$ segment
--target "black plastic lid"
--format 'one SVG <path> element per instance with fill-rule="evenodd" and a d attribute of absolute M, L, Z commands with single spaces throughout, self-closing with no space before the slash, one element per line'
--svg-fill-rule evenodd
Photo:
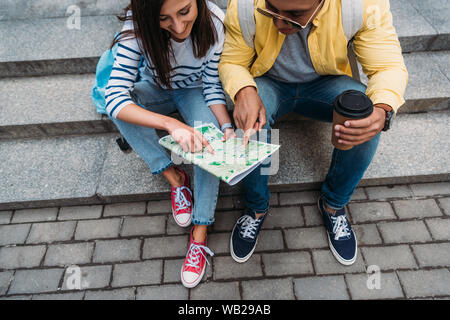
<path fill-rule="evenodd" d="M 355 90 L 346 90 L 335 99 L 334 104 L 335 111 L 339 114 L 345 117 L 355 119 L 360 119 L 368 117 L 373 111 L 373 104 L 369 97 L 365 94 L 359 91 Z"/>

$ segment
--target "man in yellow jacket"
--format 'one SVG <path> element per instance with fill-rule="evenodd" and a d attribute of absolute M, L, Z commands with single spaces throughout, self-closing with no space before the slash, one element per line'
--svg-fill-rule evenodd
<path fill-rule="evenodd" d="M 244 130 L 246 142 L 253 130 L 267 129 L 269 133 L 276 119 L 291 111 L 316 120 L 331 122 L 333 115 L 333 100 L 346 90 L 356 90 L 367 94 L 374 106 L 373 114 L 363 119 L 347 121 L 342 125 L 336 125 L 333 129 L 342 145 L 354 146 L 349 150 L 334 149 L 330 169 L 322 186 L 318 206 L 324 220 L 331 251 L 337 260 L 344 265 L 352 265 L 357 258 L 357 241 L 346 216 L 345 207 L 376 152 L 381 131 L 388 129 L 393 115 L 404 102 L 403 96 L 407 84 L 408 76 L 397 35 L 392 24 L 389 0 L 354 0 L 363 2 L 363 26 L 354 36 L 354 50 L 364 72 L 369 78 L 367 86 L 351 78 L 351 70 L 347 56 L 347 40 L 342 25 L 341 0 L 254 0 L 254 15 L 256 26 L 253 46 L 249 46 L 243 36 L 239 20 L 238 0 L 229 0 L 225 20 L 226 38 L 219 66 L 220 77 L 226 91 L 235 103 L 234 118 L 237 127 Z M 230 241 L 231 256 L 238 262 L 245 262 L 250 258 L 255 248 L 258 235 L 269 207 L 268 175 L 262 174 L 260 169 L 271 164 L 263 164 L 244 179 L 245 194 L 244 199 L 246 208 L 243 215 L 236 223 Z"/>

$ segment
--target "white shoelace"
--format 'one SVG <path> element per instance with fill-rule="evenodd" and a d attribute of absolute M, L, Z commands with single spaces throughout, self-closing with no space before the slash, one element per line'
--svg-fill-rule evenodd
<path fill-rule="evenodd" d="M 255 236 L 255 233 L 258 226 L 261 221 L 260 219 L 253 219 L 251 216 L 247 215 L 243 215 L 238 221 L 239 224 L 242 223 L 241 230 L 241 236 L 245 238 L 249 238 L 253 240 L 254 240 Z"/>
<path fill-rule="evenodd" d="M 186 198 L 182 190 L 187 190 L 191 195 L 192 197 L 192 193 L 190 189 L 184 186 L 180 187 L 179 187 L 174 191 L 175 195 L 175 202 L 177 206 L 176 210 L 177 212 L 180 210 L 185 209 L 191 205 L 191 204 Z"/>
<path fill-rule="evenodd" d="M 335 235 L 334 239 L 337 240 L 342 237 L 346 237 L 350 235 L 350 233 L 347 221 L 345 215 L 341 215 L 336 217 L 331 216 L 332 222 L 333 220 L 333 233 L 335 233 Z"/>
<path fill-rule="evenodd" d="M 206 256 L 201 249 L 204 249 L 209 256 L 214 256 L 214 254 L 208 247 L 192 243 L 190 246 L 188 253 L 187 262 L 186 266 L 193 267 L 197 269 L 199 268 L 200 257 L 200 253 L 205 259 L 209 266 L 209 262 L 206 257 Z"/>

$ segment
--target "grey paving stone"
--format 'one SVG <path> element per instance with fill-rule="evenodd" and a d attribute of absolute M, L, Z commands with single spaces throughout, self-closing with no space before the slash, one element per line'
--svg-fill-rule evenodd
<path fill-rule="evenodd" d="M 225 197 L 219 197 L 219 198 L 216 205 L 216 210 L 232 210 L 234 207 L 233 199 L 232 196 L 227 196 Z"/>
<path fill-rule="evenodd" d="M 42 208 L 38 209 L 28 209 L 16 210 L 14 214 L 13 218 L 11 222 L 14 223 L 32 222 L 47 221 L 52 221 L 56 220 L 56 217 L 58 213 L 58 208 Z"/>
<path fill-rule="evenodd" d="M 305 206 L 303 207 L 305 218 L 305 222 L 306 226 L 312 226 L 323 225 L 323 220 L 321 215 L 316 205 L 312 206 Z"/>
<path fill-rule="evenodd" d="M 162 268 L 162 260 L 154 260 L 148 261 L 134 263 L 124 264 L 119 264 L 115 265 L 114 269 L 112 286 L 115 287 L 141 285 L 159 284 L 161 282 Z"/>
<path fill-rule="evenodd" d="M 377 299 L 388 299 L 403 298 L 404 296 L 398 279 L 395 273 L 392 272 L 388 273 L 383 273 L 379 272 L 379 289 L 376 287 L 377 283 L 373 278 L 377 275 L 373 273 L 369 274 L 348 274 L 345 276 L 353 300 L 364 300 L 368 299 L 372 300 Z"/>
<path fill-rule="evenodd" d="M 328 242 L 325 227 L 314 227 L 312 228 L 285 229 L 285 237 L 288 249 L 305 249 L 328 248 Z"/>
<path fill-rule="evenodd" d="M 103 215 L 105 217 L 113 216 L 136 215 L 144 215 L 146 212 L 146 206 L 147 206 L 145 202 L 136 202 L 132 203 L 121 203 L 111 204 L 105 205 L 105 207 Z"/>
<path fill-rule="evenodd" d="M 214 280 L 220 280 L 225 279 L 248 278 L 259 277 L 263 275 L 261 265 L 261 256 L 257 254 L 253 254 L 251 258 L 245 263 L 241 264 L 234 261 L 231 256 L 221 257 L 213 257 L 214 273 Z"/>
<path fill-rule="evenodd" d="M 295 206 L 291 207 L 281 207 L 273 208 L 269 210 L 268 215 L 265 220 L 263 225 L 263 229 L 268 229 L 282 227 L 280 228 L 287 227 L 299 227 L 304 226 L 304 220 L 299 206 Z"/>
<path fill-rule="evenodd" d="M 177 284 L 181 283 L 180 275 L 181 269 L 185 259 L 165 260 L 164 263 L 164 275 L 163 279 L 164 283 L 177 283 Z M 212 279 L 213 274 L 212 265 L 212 261 L 211 257 L 208 257 L 209 265 L 207 262 L 205 273 L 203 277 L 202 282 L 208 281 L 208 280 Z"/>
<path fill-rule="evenodd" d="M 0 269 L 9 269 L 26 268 L 30 268 L 39 266 L 42 259 L 44 255 L 46 250 L 46 246 L 25 246 L 21 247 L 4 247 L 0 248 Z"/>
<path fill-rule="evenodd" d="M 136 300 L 187 300 L 189 294 L 188 289 L 183 286 L 184 285 L 178 284 L 180 285 L 169 285 L 153 286 L 141 287 L 137 288 Z"/>
<path fill-rule="evenodd" d="M 269 201 L 269 206 L 271 207 L 280 205 L 279 204 L 279 194 L 277 193 L 271 193 Z"/>
<path fill-rule="evenodd" d="M 233 201 L 235 210 L 236 209 L 244 209 L 245 207 L 244 200 L 243 202 L 243 197 L 241 196 L 233 196 Z"/>
<path fill-rule="evenodd" d="M 10 222 L 12 215 L 13 211 L 0 211 L 0 224 L 8 224 Z"/>
<path fill-rule="evenodd" d="M 394 198 L 399 198 L 412 197 L 412 193 L 407 185 L 397 185 L 393 186 L 386 186 L 366 187 L 365 189 L 367 193 L 370 200 L 376 200 Z"/>
<path fill-rule="evenodd" d="M 416 257 L 420 267 L 450 267 L 450 243 L 441 243 L 437 244 L 433 244 L 413 245 L 412 250 Z"/>
<path fill-rule="evenodd" d="M 30 300 L 32 299 L 32 295 L 27 295 L 29 296 L 23 295 L 17 295 L 19 296 L 2 297 L 0 297 L 0 300 Z"/>
<path fill-rule="evenodd" d="M 353 225 L 352 228 L 353 229 L 356 236 L 357 241 L 358 245 L 366 245 L 381 244 L 382 240 L 377 229 L 376 225 L 372 224 L 364 224 L 362 225 Z"/>
<path fill-rule="evenodd" d="M 305 204 L 309 204 L 316 203 L 320 193 L 319 191 L 301 191 L 303 192 L 281 193 L 280 194 L 280 205 L 284 205 Z"/>
<path fill-rule="evenodd" d="M 171 205 L 171 200 L 152 200 L 154 201 L 149 201 L 147 205 L 147 213 L 150 214 L 170 213 L 172 212 Z"/>
<path fill-rule="evenodd" d="M 44 264 L 46 266 L 66 266 L 82 264 L 86 264 L 91 262 L 91 258 L 93 253 L 94 247 L 94 243 L 85 242 L 87 243 L 62 244 L 52 245 L 48 246 L 47 252 L 45 257 Z"/>
<path fill-rule="evenodd" d="M 35 223 L 32 225 L 31 230 L 26 242 L 29 243 L 49 243 L 59 241 L 67 241 L 72 239 L 75 229 L 76 225 L 76 221 L 68 221 L 64 222 L 39 223 Z"/>
<path fill-rule="evenodd" d="M 96 241 L 95 252 L 94 250 L 93 261 L 95 263 L 115 262 L 128 261 L 134 261 L 140 259 L 140 254 L 141 240 L 137 239 L 133 239 L 129 240 L 118 240 Z"/>
<path fill-rule="evenodd" d="M 46 294 L 34 295 L 32 296 L 32 300 L 48 300 L 52 301 L 57 300 L 65 300 L 63 301 L 72 300 L 83 300 L 85 293 L 84 291 L 80 292 L 63 293 L 51 294 Z"/>
<path fill-rule="evenodd" d="M 165 233 L 167 216 L 162 215 L 162 216 L 150 216 L 140 217 L 126 217 L 124 220 L 121 231 L 121 236 L 125 237 L 130 236 L 138 236 L 157 235 Z"/>
<path fill-rule="evenodd" d="M 421 242 L 426 242 L 432 240 L 430 235 L 423 221 L 403 221 L 401 222 L 388 222 L 378 223 L 378 227 L 380 231 L 382 237 L 385 243 L 398 243 Z"/>
<path fill-rule="evenodd" d="M 436 182 L 438 183 L 433 183 L 413 184 L 412 183 L 411 188 L 415 196 L 430 196 L 445 195 L 449 195 L 450 193 L 450 182 Z"/>
<path fill-rule="evenodd" d="M 47 269 L 43 270 L 19 270 L 15 272 L 14 278 L 10 287 L 8 294 L 25 294 L 40 293 L 57 291 L 59 283 L 63 274 L 64 269 Z"/>
<path fill-rule="evenodd" d="M 195 289 L 191 290 L 191 300 L 240 300 L 239 286 L 238 282 L 229 282 L 223 283 L 209 282 L 207 283 L 203 283 L 198 285 Z"/>
<path fill-rule="evenodd" d="M 446 241 L 450 240 L 450 219 L 441 219 L 437 218 L 435 219 L 426 219 L 425 221 L 428 226 L 433 238 L 436 240 L 442 240 Z"/>
<path fill-rule="evenodd" d="M 143 250 L 143 258 L 146 259 L 173 257 L 185 256 L 187 252 L 188 242 L 188 236 L 170 236 L 172 237 L 167 237 L 151 238 L 145 239 Z"/>
<path fill-rule="evenodd" d="M 91 219 L 95 219 L 100 218 L 103 210 L 103 205 L 93 205 L 91 206 L 81 206 L 65 207 L 61 207 L 58 217 L 58 220 L 76 220 Z"/>
<path fill-rule="evenodd" d="M 349 296 L 347 292 L 347 286 L 343 276 L 322 276 L 318 277 L 309 277 L 294 279 L 295 294 L 298 300 L 349 300 Z"/>
<path fill-rule="evenodd" d="M 311 259 L 311 256 L 309 252 L 291 252 L 287 253 L 280 253 L 266 254 L 262 255 L 263 262 L 264 266 L 264 271 L 266 275 L 271 276 L 297 275 L 308 274 L 312 274 L 314 271 Z"/>
<path fill-rule="evenodd" d="M 368 247 L 360 248 L 363 254 L 366 262 L 368 266 L 372 265 L 376 265 L 382 270 L 386 270 L 407 269 L 418 268 L 410 248 L 406 245 L 397 245 L 399 246 L 377 247 Z"/>
<path fill-rule="evenodd" d="M 364 200 L 368 199 L 368 198 L 365 192 L 364 193 L 364 188 L 356 188 L 354 193 L 353 194 L 351 198 L 351 201 L 360 200 Z"/>
<path fill-rule="evenodd" d="M 0 272 L 0 296 L 5 295 L 13 276 L 13 272 L 11 271 L 3 271 L 5 272 Z"/>
<path fill-rule="evenodd" d="M 441 199 L 437 199 L 437 200 L 439 204 L 443 210 L 445 214 L 446 215 L 450 216 L 450 198 L 439 198 Z"/>
<path fill-rule="evenodd" d="M 21 224 L 19 225 L 0 225 L 0 246 L 8 245 L 13 244 L 20 244 L 24 243 L 28 235 L 29 231 L 31 227 L 31 224 Z"/>
<path fill-rule="evenodd" d="M 447 269 L 437 269 L 433 270 L 402 271 L 397 273 L 408 298 L 421 297 L 430 297 L 442 295 L 450 295 L 450 286 L 447 284 L 450 283 L 450 271 Z"/>
<path fill-rule="evenodd" d="M 295 300 L 293 287 L 293 283 L 291 278 L 287 279 L 279 279 L 257 280 L 243 281 L 241 282 L 242 290 L 242 295 L 244 300 Z"/>
<path fill-rule="evenodd" d="M 230 244 L 229 246 L 230 241 L 231 233 L 213 233 L 208 236 L 208 240 L 207 245 L 214 253 L 215 254 L 220 254 L 229 253 L 230 251 Z M 262 235 L 264 233 L 261 233 L 261 237 Z"/>
<path fill-rule="evenodd" d="M 366 203 L 350 203 L 348 206 L 353 223 L 371 222 L 374 221 L 382 220 L 397 219 L 389 203 L 387 202 L 368 202 Z"/>
<path fill-rule="evenodd" d="M 172 214 L 169 214 L 165 216 L 165 218 L 167 222 L 167 226 L 166 231 L 167 235 L 186 235 L 190 234 L 190 230 L 191 230 L 189 227 L 183 228 L 177 225 L 174 219 Z M 224 212 L 216 212 L 215 215 L 216 217 Z M 153 216 L 156 217 L 164 217 L 162 216 Z"/>
<path fill-rule="evenodd" d="M 265 230 L 259 234 L 258 239 L 258 243 L 255 249 L 255 252 L 272 251 L 277 250 L 281 250 L 284 248 L 283 237 L 282 232 L 279 230 Z M 230 240 L 228 238 L 228 244 Z M 229 238 L 231 235 L 230 233 Z"/>
<path fill-rule="evenodd" d="M 135 289 L 131 288 L 125 288 L 123 289 L 110 290 L 92 291 L 87 291 L 84 300 L 134 300 L 135 298 L 135 292 L 134 294 Z"/>
<path fill-rule="evenodd" d="M 396 212 L 400 219 L 417 218 L 431 217 L 438 216 L 442 216 L 442 214 L 434 199 L 429 199 L 425 200 L 398 200 L 393 202 L 393 205 Z"/>
<path fill-rule="evenodd" d="M 112 266 L 108 265 L 103 265 L 99 266 L 80 266 L 80 273 L 76 273 L 72 271 L 72 269 L 67 268 L 65 273 L 62 290 L 73 290 L 74 280 L 76 275 L 80 275 L 79 282 L 81 289 L 90 289 L 103 288 L 109 286 L 111 276 Z"/>
<path fill-rule="evenodd" d="M 360 252 L 358 252 L 356 260 L 354 264 L 350 266 L 345 266 L 339 263 L 332 254 L 330 250 L 312 250 L 314 268 L 317 275 L 328 274 L 340 274 L 361 272 L 365 272 L 365 266 L 361 256 Z"/>
<path fill-rule="evenodd" d="M 83 136 L 41 139 L 9 140 L 0 142 L 0 172 L 3 172 L 4 183 L 0 189 L 0 207 L 6 204 L 22 203 L 26 202 L 28 206 L 45 201 L 45 203 L 58 200 L 62 204 L 64 199 L 71 199 L 72 203 L 79 199 L 91 199 L 96 196 L 98 180 L 104 162 L 105 144 L 111 139 L 107 136 Z M 48 213 L 38 218 L 37 211 L 32 214 L 15 212 L 13 221 L 29 219 L 45 221 L 48 219 L 55 220 L 57 216 L 53 213 Z M 55 207 L 50 210 L 57 210 Z"/>
<path fill-rule="evenodd" d="M 217 213 L 215 216 L 215 222 L 213 226 L 214 231 L 226 231 L 231 232 L 234 226 L 238 219 L 242 216 L 242 212 L 240 211 L 225 211 L 223 212 Z"/>
<path fill-rule="evenodd" d="M 121 219 L 117 218 L 111 219 L 91 220 L 79 221 L 75 233 L 75 240 L 86 240 L 106 238 L 114 238 L 118 236 Z"/>

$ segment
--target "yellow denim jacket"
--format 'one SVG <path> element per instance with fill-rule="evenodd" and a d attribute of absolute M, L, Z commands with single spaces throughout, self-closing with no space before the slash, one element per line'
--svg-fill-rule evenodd
<path fill-rule="evenodd" d="M 364 9 L 363 28 L 355 35 L 354 42 L 355 52 L 362 67 L 369 80 L 366 93 L 371 99 L 374 104 L 383 103 L 391 106 L 396 113 L 398 109 L 404 102 L 403 97 L 408 80 L 408 75 L 404 62 L 398 37 L 392 23 L 389 0 L 364 0 Z M 254 11 L 256 23 L 255 50 L 249 47 L 242 36 L 239 23 L 237 0 L 229 0 L 225 21 L 226 35 L 223 51 L 219 65 L 219 74 L 225 90 L 234 101 L 236 93 L 245 86 L 257 86 L 253 78 L 261 76 L 272 67 L 282 47 L 285 37 L 275 26 L 272 19 Z M 325 0 L 323 7 L 315 18 L 308 39 L 309 48 L 312 64 L 319 75 L 351 75 L 351 70 L 347 55 L 347 41 L 342 27 L 341 16 L 341 0 Z M 254 0 L 255 7 L 265 8 L 265 0 Z"/>

